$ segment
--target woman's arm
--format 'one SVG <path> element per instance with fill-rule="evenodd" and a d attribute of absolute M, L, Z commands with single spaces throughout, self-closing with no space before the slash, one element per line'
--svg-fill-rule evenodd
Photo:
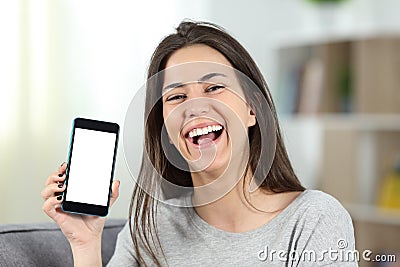
<path fill-rule="evenodd" d="M 71 245 L 71 247 L 73 255 L 74 263 L 74 267 L 95 267 L 102 266 L 101 247 L 101 237 L 99 240 L 95 239 L 90 242 L 92 243 L 89 243 L 81 245 Z"/>

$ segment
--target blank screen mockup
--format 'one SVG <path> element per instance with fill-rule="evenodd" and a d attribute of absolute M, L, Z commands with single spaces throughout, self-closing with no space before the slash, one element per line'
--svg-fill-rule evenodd
<path fill-rule="evenodd" d="M 67 193 L 65 200 L 75 202 L 106 206 L 108 201 L 109 188 L 113 165 L 115 143 L 117 135 L 113 133 L 99 131 L 79 128 L 75 129 L 73 148 L 70 161 Z"/>

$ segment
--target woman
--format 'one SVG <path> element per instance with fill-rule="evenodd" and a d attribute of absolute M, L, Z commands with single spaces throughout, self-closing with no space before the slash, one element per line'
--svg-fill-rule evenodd
<path fill-rule="evenodd" d="M 289 161 L 280 133 L 276 113 L 268 87 L 255 63 L 245 49 L 233 38 L 218 26 L 208 23 L 184 22 L 177 27 L 177 32 L 164 38 L 154 52 L 149 69 L 146 95 L 145 154 L 131 203 L 129 221 L 119 235 L 115 253 L 108 266 L 255 266 L 259 265 L 292 266 L 313 266 L 317 265 L 358 266 L 344 257 L 342 252 L 354 249 L 354 238 L 351 218 L 337 200 L 319 191 L 305 189 L 298 180 Z M 75 266 L 101 266 L 101 235 L 105 219 L 85 216 L 72 216 L 59 210 L 62 198 L 56 195 L 65 190 L 65 163 L 55 173 L 49 176 L 42 194 L 45 200 L 43 210 L 58 224 L 70 243 L 74 257 Z M 111 205 L 118 196 L 119 181 L 114 181 Z M 336 250 L 333 256 L 327 252 Z"/>

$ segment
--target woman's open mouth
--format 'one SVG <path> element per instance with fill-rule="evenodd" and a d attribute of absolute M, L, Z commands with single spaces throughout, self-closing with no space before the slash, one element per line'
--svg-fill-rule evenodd
<path fill-rule="evenodd" d="M 189 130 L 185 135 L 185 137 L 188 141 L 196 146 L 205 145 L 203 144 L 209 143 L 216 142 L 222 134 L 224 130 L 223 126 L 219 124 L 211 124 L 201 127 L 196 127 Z"/>

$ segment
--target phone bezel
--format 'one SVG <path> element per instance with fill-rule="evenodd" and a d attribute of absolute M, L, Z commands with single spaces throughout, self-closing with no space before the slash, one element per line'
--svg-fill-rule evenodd
<path fill-rule="evenodd" d="M 107 216 L 109 209 L 111 193 L 112 193 L 112 183 L 114 174 L 116 159 L 118 145 L 119 135 L 119 125 L 115 123 L 95 120 L 83 118 L 76 118 L 73 122 L 72 131 L 70 140 L 68 157 L 66 173 L 66 178 L 64 182 L 66 184 L 66 188 L 63 193 L 63 200 L 61 204 L 61 209 L 66 212 L 89 215 L 100 216 L 102 217 Z M 71 165 L 72 159 L 72 155 L 76 128 L 92 130 L 104 132 L 115 133 L 116 137 L 114 148 L 112 167 L 110 178 L 107 203 L 107 206 L 97 205 L 93 204 L 68 201 L 65 200 L 67 195 L 68 190 L 69 170 Z"/>

